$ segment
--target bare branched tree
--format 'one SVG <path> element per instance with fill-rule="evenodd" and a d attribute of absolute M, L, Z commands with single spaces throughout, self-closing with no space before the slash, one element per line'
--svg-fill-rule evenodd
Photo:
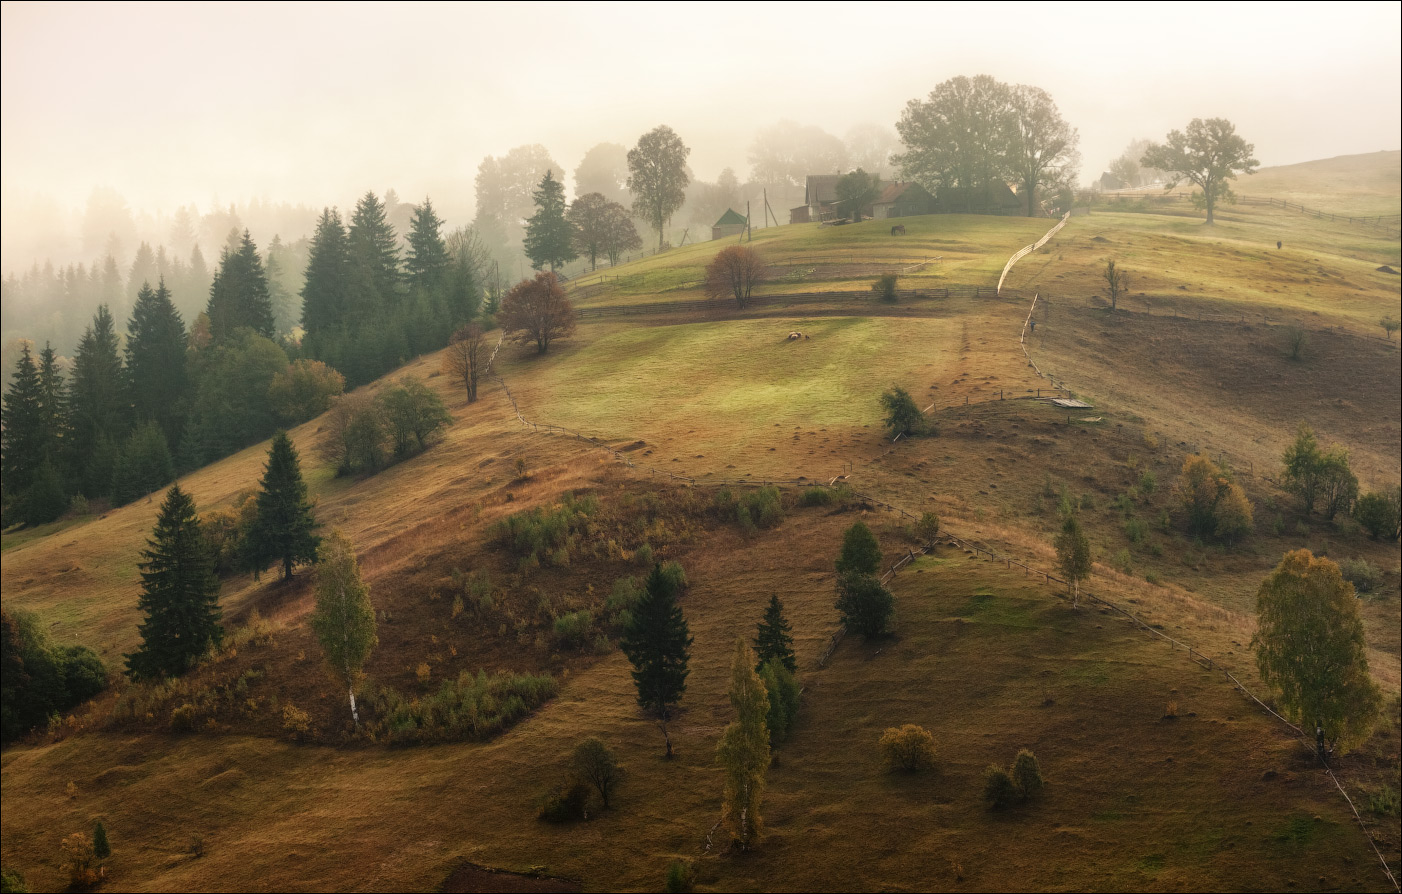
<path fill-rule="evenodd" d="M 708 297 L 714 299 L 733 297 L 740 308 L 746 307 L 754 287 L 766 279 L 764 264 L 759 254 L 749 247 L 736 245 L 725 248 L 715 256 L 705 269 L 705 291 Z"/>
<path fill-rule="evenodd" d="M 449 344 L 443 356 L 443 371 L 463 382 L 469 403 L 476 402 L 479 379 L 485 368 L 487 359 L 484 334 L 481 326 L 475 322 L 458 328 L 450 338 Z"/>

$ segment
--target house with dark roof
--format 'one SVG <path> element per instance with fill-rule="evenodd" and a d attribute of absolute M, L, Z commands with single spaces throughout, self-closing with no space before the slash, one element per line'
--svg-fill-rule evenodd
<path fill-rule="evenodd" d="M 1024 201 L 1005 183 L 1001 181 L 978 187 L 939 187 L 936 192 L 936 213 L 958 213 L 1004 215 L 1014 215 L 1026 212 Z"/>
<path fill-rule="evenodd" d="M 933 213 L 935 209 L 935 198 L 923 187 L 913 182 L 899 182 L 889 184 L 871 206 L 873 219 L 880 219 L 928 214 Z"/>
<path fill-rule="evenodd" d="M 809 209 L 809 220 L 817 221 L 834 219 L 837 215 L 837 201 L 836 186 L 842 174 L 825 174 L 823 175 L 808 175 L 805 190 L 805 203 Z"/>
<path fill-rule="evenodd" d="M 715 240 L 737 235 L 745 230 L 748 220 L 730 208 L 725 213 L 712 227 L 712 239 Z"/>

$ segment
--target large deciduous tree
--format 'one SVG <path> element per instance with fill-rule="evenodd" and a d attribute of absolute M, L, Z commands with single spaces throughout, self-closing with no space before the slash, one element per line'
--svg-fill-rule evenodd
<path fill-rule="evenodd" d="M 1031 85 L 1016 85 L 1011 90 L 1010 142 L 1008 156 L 1010 171 L 1016 179 L 1026 203 L 1027 216 L 1037 216 L 1036 196 L 1039 187 L 1069 185 L 1080 162 L 1078 131 L 1063 119 L 1055 103 L 1047 92 Z"/>
<path fill-rule="evenodd" d="M 832 173 L 840 170 L 848 164 L 848 151 L 843 141 L 816 126 L 807 126 L 785 119 L 758 132 L 748 151 L 752 181 L 770 186 L 800 186 L 805 184 L 807 175 Z"/>
<path fill-rule="evenodd" d="M 762 257 L 753 249 L 747 246 L 731 245 L 717 253 L 705 269 L 705 291 L 708 298 L 715 299 L 733 298 L 741 309 L 746 307 L 755 287 L 766 280 L 766 271 Z"/>
<path fill-rule="evenodd" d="M 214 568 L 214 561 L 197 516 L 193 499 L 176 485 L 171 487 L 162 505 L 156 526 L 138 565 L 144 588 L 137 605 L 145 617 L 139 626 L 142 642 L 137 651 L 127 655 L 127 674 L 134 679 L 181 674 L 222 638 L 221 612 L 218 602 L 220 584 Z"/>
<path fill-rule="evenodd" d="M 839 207 L 853 222 L 860 222 L 862 218 L 862 209 L 873 202 L 880 194 L 880 180 L 860 168 L 845 175 L 838 180 L 835 188 Z"/>
<path fill-rule="evenodd" d="M 562 265 L 578 257 L 573 244 L 573 228 L 567 218 L 563 184 L 554 178 L 553 171 L 547 171 L 533 194 L 533 199 L 536 209 L 535 214 L 527 221 L 524 242 L 524 249 L 534 268 L 539 270 L 548 264 L 552 272 Z"/>
<path fill-rule="evenodd" d="M 591 270 L 597 268 L 597 260 L 600 255 L 609 256 L 615 220 L 615 209 L 623 211 L 622 207 L 608 200 L 601 192 L 581 194 L 570 206 L 567 213 L 567 219 L 573 230 L 572 237 L 575 250 L 589 259 Z M 632 226 L 625 212 L 622 217 L 631 230 Z"/>
<path fill-rule="evenodd" d="M 1206 210 L 1206 224 L 1214 224 L 1214 209 L 1219 201 L 1235 198 L 1229 187 L 1229 181 L 1235 179 L 1238 173 L 1254 174 L 1260 163 L 1252 156 L 1255 147 L 1236 134 L 1234 125 L 1224 118 L 1192 119 L 1185 132 L 1174 130 L 1168 134 L 1165 143 L 1151 145 L 1140 160 L 1142 166 L 1163 170 L 1169 174 L 1167 189 L 1172 189 L 1185 178 L 1201 189 L 1200 199 Z"/>
<path fill-rule="evenodd" d="M 627 185 L 634 197 L 632 207 L 634 212 L 648 221 L 658 233 L 658 248 L 661 249 L 666 223 L 685 201 L 685 189 L 690 180 L 685 167 L 690 150 L 670 127 L 661 125 L 639 137 L 637 145 L 627 155 L 629 174 Z"/>
<path fill-rule="evenodd" d="M 1380 710 L 1381 692 L 1369 674 L 1364 630 L 1352 584 L 1344 581 L 1336 563 L 1302 549 L 1288 553 L 1258 591 L 1258 629 L 1252 641 L 1262 679 L 1278 693 L 1277 703 L 1287 716 L 1298 723 L 1314 725 L 1320 757 L 1324 757 L 1326 742 L 1345 750 L 1363 742 L 1370 733 Z"/>
<path fill-rule="evenodd" d="M 722 812 L 722 821 L 733 840 L 741 849 L 747 849 L 756 842 L 763 827 L 760 809 L 771 759 L 770 736 L 767 720 L 770 709 L 769 696 L 764 683 L 754 669 L 755 656 L 742 639 L 737 639 L 732 666 L 732 676 L 729 695 L 736 717 L 725 729 L 717 749 L 717 761 L 725 772 Z"/>
<path fill-rule="evenodd" d="M 346 687 L 353 721 L 358 728 L 358 712 L 355 699 L 355 688 L 365 662 L 377 643 L 375 614 L 367 586 L 361 579 L 354 547 L 339 529 L 334 529 L 322 543 L 318 554 L 316 600 L 311 625 L 321 645 L 328 670 L 333 680 Z"/>
<path fill-rule="evenodd" d="M 249 561 L 256 568 L 263 568 L 275 560 L 282 563 L 284 580 L 291 579 L 294 565 L 316 561 L 319 538 L 314 532 L 317 526 L 307 488 L 301 474 L 299 456 L 287 433 L 279 430 L 273 437 L 260 490 L 256 499 L 257 511 L 253 525 L 246 538 Z"/>
<path fill-rule="evenodd" d="M 573 334 L 577 324 L 572 304 L 564 293 L 553 272 L 539 272 L 533 279 L 522 280 L 503 297 L 497 320 L 507 335 L 519 344 L 535 344 L 538 353 L 544 354 L 553 341 Z"/>
<path fill-rule="evenodd" d="M 690 648 L 692 641 L 685 618 L 677 602 L 678 582 L 674 576 L 664 573 L 660 565 L 655 565 L 646 582 L 644 592 L 632 611 L 631 617 L 620 641 L 620 646 L 634 668 L 632 672 L 639 706 L 657 719 L 666 743 L 666 757 L 672 757 L 673 749 L 667 725 L 673 710 L 685 692 Z"/>
<path fill-rule="evenodd" d="M 1010 87 L 988 75 L 962 76 L 950 79 L 937 86 L 925 100 L 910 100 L 896 125 L 906 151 L 893 157 L 907 179 L 916 181 L 933 193 L 940 187 L 961 187 L 967 190 L 988 190 L 1010 171 L 1010 136 L 1015 118 Z"/>
<path fill-rule="evenodd" d="M 574 173 L 576 196 L 584 196 L 593 193 L 600 193 L 607 201 L 623 203 L 630 200 L 627 187 L 628 171 L 626 146 L 614 143 L 601 143 L 592 147 L 586 152 Z"/>

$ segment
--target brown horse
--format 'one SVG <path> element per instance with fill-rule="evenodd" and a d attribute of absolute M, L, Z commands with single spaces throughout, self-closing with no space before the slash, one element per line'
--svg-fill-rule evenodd
<path fill-rule="evenodd" d="M 906 228 L 902 225 L 896 225 L 891 228 L 891 236 L 906 235 Z"/>

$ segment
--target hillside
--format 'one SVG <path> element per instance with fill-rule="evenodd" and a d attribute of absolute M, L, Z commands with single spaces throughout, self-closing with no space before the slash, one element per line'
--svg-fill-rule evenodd
<path fill-rule="evenodd" d="M 1402 212 L 1402 151 L 1392 150 L 1365 154 L 1341 156 L 1289 165 L 1262 168 L 1255 175 L 1239 178 L 1233 188 L 1242 195 L 1277 198 L 1327 212 L 1363 215 L 1397 215 Z"/>
<path fill-rule="evenodd" d="M 1367 558 L 1384 570 L 1382 591 L 1363 601 L 1374 674 L 1388 690 L 1390 721 L 1341 771 L 1356 797 L 1380 790 L 1397 764 L 1396 693 L 1402 680 L 1398 548 L 1298 514 L 1272 478 L 1297 421 L 1350 450 L 1365 487 L 1394 484 L 1402 443 L 1396 341 L 1382 341 L 1376 318 L 1399 311 L 1395 241 L 1268 207 L 1236 205 L 1209 231 L 1180 202 L 1091 209 L 1014 269 L 1003 298 L 905 297 L 893 308 L 858 299 L 586 321 L 544 357 L 506 347 L 497 364 L 523 416 L 600 438 L 632 466 L 576 437 L 521 427 L 496 382 L 470 407 L 428 356 L 407 366 L 443 395 L 455 420 L 442 444 L 368 479 L 336 479 L 314 450 L 321 419 L 293 431 L 324 525 L 341 527 L 356 545 L 382 621 L 363 696 L 378 741 L 350 738 L 342 696 L 317 663 L 306 571 L 290 585 L 233 577 L 222 598 L 237 644 L 172 692 L 126 687 L 3 757 L 3 859 L 44 890 L 61 886 L 54 841 L 100 817 L 120 843 L 113 884 L 159 891 L 206 887 L 434 889 L 461 860 L 518 871 L 536 866 L 594 889 L 655 889 L 672 857 L 697 857 L 702 889 L 871 889 L 901 878 L 920 888 L 1380 888 L 1386 881 L 1345 803 L 1282 725 L 1250 706 L 1214 668 L 1224 666 L 1258 689 L 1249 649 L 1256 585 L 1288 548 Z M 154 519 L 155 503 L 141 502 L 53 531 L 7 533 L 0 582 L 5 606 L 35 610 L 59 642 L 92 645 L 115 667 L 136 642 L 136 557 Z M 1009 254 L 1047 230 L 1047 219 L 949 217 L 907 219 L 908 236 L 892 237 L 886 221 L 831 228 L 805 224 L 757 232 L 753 246 L 792 269 L 765 292 L 866 290 L 877 272 L 942 256 L 902 280 L 903 290 L 994 284 Z M 722 789 L 712 750 L 730 714 L 725 692 L 734 637 L 749 636 L 770 593 L 780 594 L 793 624 L 805 689 L 798 729 L 770 773 L 769 838 L 752 855 L 701 857 Z M 661 760 L 661 734 L 637 713 L 608 598 L 618 579 L 641 573 L 643 545 L 659 560 L 680 560 L 692 585 L 682 603 L 696 641 L 674 763 Z M 872 501 L 940 513 L 945 531 L 995 552 L 997 563 L 948 541 L 895 576 L 896 636 L 878 644 L 845 639 L 826 668 L 817 662 L 835 628 L 832 561 L 845 528 L 860 517 L 875 528 L 889 564 L 917 546 L 905 523 Z M 494 738 L 391 749 L 388 690 L 416 703 L 480 670 L 550 674 L 559 694 Z M 1233 550 L 1194 542 L 1175 519 L 1171 486 L 1185 457 L 1199 448 L 1230 459 L 1258 512 L 1254 534 Z M 1046 571 L 1061 490 L 1076 499 L 1099 561 L 1090 589 L 1215 658 L 1212 672 L 1104 609 L 1070 610 L 1056 587 L 1012 560 Z M 616 808 L 581 825 L 551 827 L 533 816 L 574 742 L 591 734 L 610 742 L 630 773 Z M 718 245 L 703 242 L 574 281 L 581 307 L 699 298 L 699 272 Z M 721 480 L 827 482 L 840 475 L 866 498 L 805 508 L 791 485 L 779 525 L 746 534 L 722 495 Z M 588 503 L 565 557 L 535 567 L 503 545 L 493 523 L 525 509 L 582 505 Z M 1035 749 L 1052 783 L 1046 801 L 1015 815 L 989 814 L 979 802 L 982 769 L 1024 747 Z M 935 732 L 939 769 L 911 784 L 880 773 L 875 743 L 882 729 L 911 721 Z M 255 486 L 267 446 L 259 445 L 183 479 L 204 512 Z M 910 389 L 938 426 L 936 437 L 888 442 L 876 397 L 894 382 Z M 1036 292 L 1031 358 L 1096 406 L 1073 415 L 1034 398 L 1049 388 L 1018 343 Z M 1119 257 L 1134 276 L 1133 297 L 1108 314 L 1097 279 L 1106 256 Z M 560 615 L 589 611 L 588 635 L 569 642 L 554 633 Z M 308 711 L 312 726 L 295 745 L 281 724 L 285 704 Z M 184 702 L 199 705 L 199 732 L 173 733 L 170 712 Z M 1391 860 L 1399 855 L 1395 820 L 1368 815 Z M 1288 325 L 1311 333 L 1301 361 L 1280 353 Z M 1131 517 L 1151 526 L 1142 541 L 1125 535 Z"/>

